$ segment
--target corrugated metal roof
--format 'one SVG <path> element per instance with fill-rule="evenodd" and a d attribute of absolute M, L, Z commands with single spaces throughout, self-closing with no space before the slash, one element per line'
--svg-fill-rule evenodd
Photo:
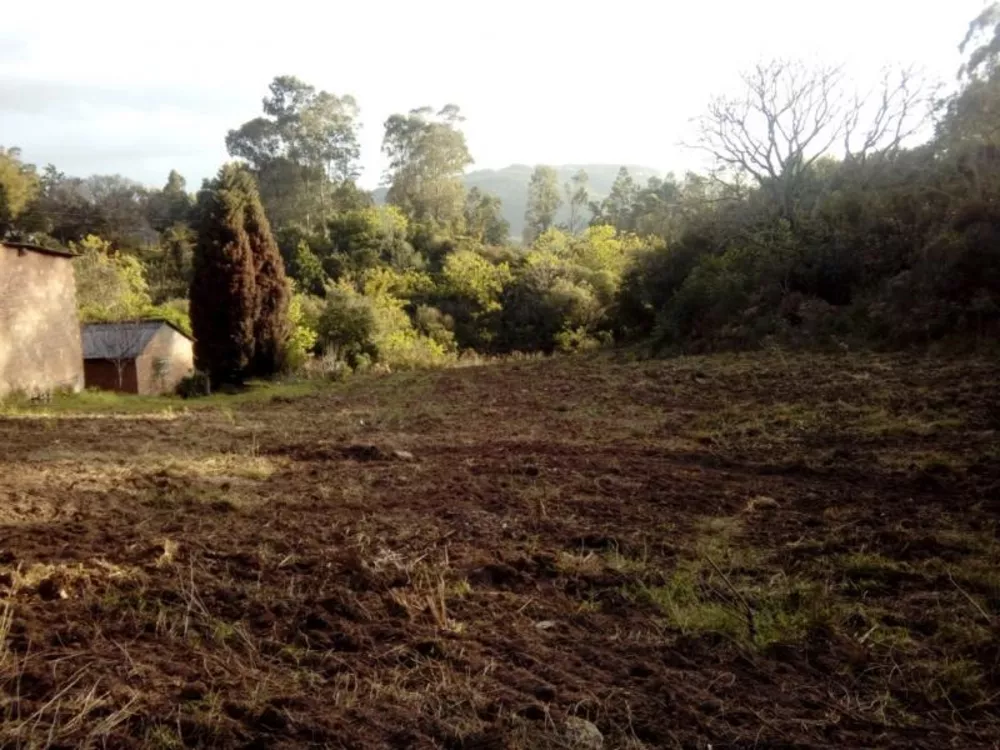
<path fill-rule="evenodd" d="M 166 323 L 160 319 L 147 321 L 84 324 L 81 328 L 83 359 L 133 359 L 139 356 L 154 336 Z"/>

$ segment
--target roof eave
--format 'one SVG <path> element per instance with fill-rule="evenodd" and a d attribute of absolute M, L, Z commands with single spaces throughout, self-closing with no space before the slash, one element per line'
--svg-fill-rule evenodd
<path fill-rule="evenodd" d="M 49 248 L 29 243 L 6 241 L 0 240 L 0 245 L 17 250 L 29 251 L 52 256 L 59 257 L 72 258 L 77 257 L 77 254 L 63 249 Z"/>

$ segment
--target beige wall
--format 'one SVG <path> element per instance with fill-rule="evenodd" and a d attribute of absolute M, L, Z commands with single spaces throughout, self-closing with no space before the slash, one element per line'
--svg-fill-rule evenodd
<path fill-rule="evenodd" d="M 149 342 L 142 354 L 136 361 L 138 381 L 138 393 L 143 394 L 168 393 L 173 391 L 179 381 L 194 370 L 193 355 L 193 342 L 189 339 L 165 323 Z M 162 367 L 157 369 L 157 361 L 162 361 Z"/>
<path fill-rule="evenodd" d="M 10 247 L 0 243 L 0 397 L 9 392 L 22 392 L 33 395 L 59 389 L 81 390 L 83 384 L 83 366 L 79 322 L 77 316 L 74 272 L 71 258 Z"/>

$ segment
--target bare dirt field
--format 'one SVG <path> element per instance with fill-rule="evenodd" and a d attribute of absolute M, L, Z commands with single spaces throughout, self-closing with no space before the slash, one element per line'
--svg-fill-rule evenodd
<path fill-rule="evenodd" d="M 871 355 L 812 356 L 770 354 L 630 362 L 621 354 L 353 379 L 349 383 L 197 404 L 139 400 L 96 412 L 54 406 L 6 411 L 0 427 L 0 747 L 659 748 L 1000 747 L 1000 383 L 996 361 Z"/>

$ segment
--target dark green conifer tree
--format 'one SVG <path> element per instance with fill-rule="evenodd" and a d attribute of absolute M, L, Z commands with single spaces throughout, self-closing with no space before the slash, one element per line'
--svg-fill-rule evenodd
<path fill-rule="evenodd" d="M 255 352 L 250 364 L 249 373 L 254 376 L 271 376 L 283 368 L 285 348 L 290 332 L 288 309 L 290 298 L 290 286 L 286 276 L 283 260 L 260 201 L 255 190 L 253 199 L 246 214 L 246 228 L 253 250 L 257 303 L 254 325 Z"/>
<path fill-rule="evenodd" d="M 205 184 L 198 197 L 198 240 L 195 255 L 190 308 L 195 344 L 195 365 L 208 374 L 213 385 L 241 382 L 250 376 L 267 376 L 279 370 L 288 333 L 287 311 L 289 299 L 289 289 L 280 255 L 262 207 L 254 178 L 238 164 L 226 164 L 215 179 Z"/>

